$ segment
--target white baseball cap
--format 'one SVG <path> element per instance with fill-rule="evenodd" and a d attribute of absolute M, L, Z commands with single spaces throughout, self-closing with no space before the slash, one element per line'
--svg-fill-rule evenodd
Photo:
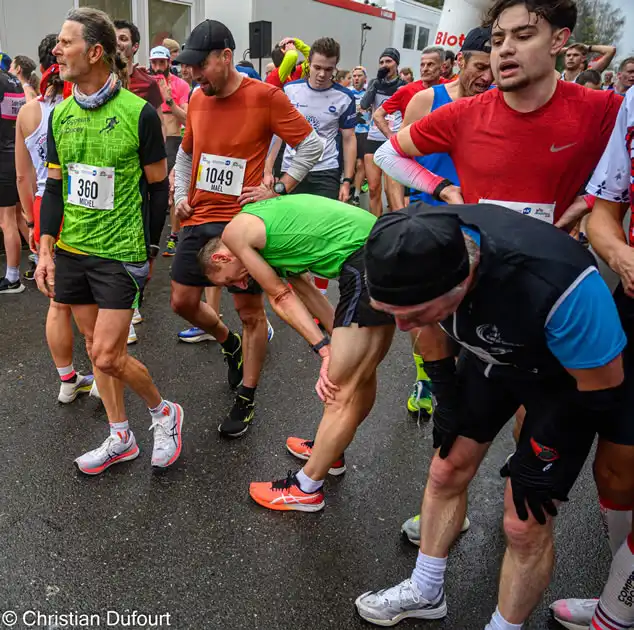
<path fill-rule="evenodd" d="M 151 60 L 160 59 L 171 60 L 171 56 L 170 52 L 166 47 L 162 46 L 157 46 L 152 48 L 150 52 L 149 59 Z"/>

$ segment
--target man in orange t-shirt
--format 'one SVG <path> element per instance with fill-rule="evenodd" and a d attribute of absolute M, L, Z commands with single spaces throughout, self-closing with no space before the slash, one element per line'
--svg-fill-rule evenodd
<path fill-rule="evenodd" d="M 235 403 L 227 418 L 218 427 L 223 436 L 236 437 L 245 434 L 254 415 L 254 396 L 266 352 L 267 325 L 261 288 L 253 282 L 245 291 L 234 287 L 229 289 L 242 322 L 244 339 L 228 329 L 218 316 L 220 293 L 218 288 L 213 305 L 201 302 L 202 289 L 212 285 L 200 269 L 198 252 L 210 239 L 221 236 L 225 226 L 241 209 L 243 205 L 289 192 L 300 182 L 322 155 L 323 144 L 308 122 L 292 105 L 284 93 L 273 86 L 245 77 L 236 71 L 233 61 L 235 44 L 232 34 L 223 23 L 206 19 L 193 30 L 176 62 L 191 65 L 193 78 L 201 86 L 193 92 L 189 104 L 185 132 L 175 165 L 175 205 L 182 227 L 180 240 L 172 268 L 172 309 L 193 325 L 214 336 L 221 346 L 228 368 L 229 385 L 237 391 Z M 279 182 L 263 181 L 264 164 L 274 134 L 296 149 L 293 164 Z"/>

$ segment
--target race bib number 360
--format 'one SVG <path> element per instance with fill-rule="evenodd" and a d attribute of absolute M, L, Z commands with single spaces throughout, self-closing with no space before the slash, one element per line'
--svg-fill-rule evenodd
<path fill-rule="evenodd" d="M 236 196 L 241 196 L 246 169 L 247 159 L 233 158 L 202 153 L 199 164 L 196 185 L 197 188 L 208 192 L 216 192 L 222 194 Z"/>
<path fill-rule="evenodd" d="M 83 164 L 71 163 L 68 167 L 68 194 L 67 198 L 69 203 L 91 209 L 100 210 L 112 210 L 114 206 L 115 169 L 111 167 L 97 167 Z"/>

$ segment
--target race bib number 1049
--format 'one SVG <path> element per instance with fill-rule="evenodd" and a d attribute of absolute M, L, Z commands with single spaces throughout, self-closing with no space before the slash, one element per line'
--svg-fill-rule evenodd
<path fill-rule="evenodd" d="M 196 187 L 201 190 L 234 196 L 241 196 L 246 169 L 247 159 L 233 158 L 202 153 L 200 159 L 197 176 Z"/>
<path fill-rule="evenodd" d="M 114 210 L 114 201 L 115 171 L 114 167 L 97 167 L 83 164 L 71 163 L 68 167 L 68 202 L 86 208 L 98 210 Z"/>

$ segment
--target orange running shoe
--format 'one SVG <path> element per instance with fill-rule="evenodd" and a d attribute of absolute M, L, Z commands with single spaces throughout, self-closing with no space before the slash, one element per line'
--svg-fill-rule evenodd
<path fill-rule="evenodd" d="M 324 508 L 325 504 L 323 488 L 313 493 L 306 493 L 301 490 L 295 473 L 289 470 L 287 478 L 271 482 L 254 482 L 250 484 L 249 494 L 261 506 L 274 510 L 287 511 L 292 510 L 310 512 L 315 512 Z"/>
<path fill-rule="evenodd" d="M 287 450 L 296 457 L 302 460 L 307 460 L 310 458 L 314 444 L 314 440 L 307 440 L 295 437 L 288 437 L 286 443 Z M 346 472 L 345 456 L 342 456 L 340 459 L 333 463 L 328 472 L 335 477 Z"/>

